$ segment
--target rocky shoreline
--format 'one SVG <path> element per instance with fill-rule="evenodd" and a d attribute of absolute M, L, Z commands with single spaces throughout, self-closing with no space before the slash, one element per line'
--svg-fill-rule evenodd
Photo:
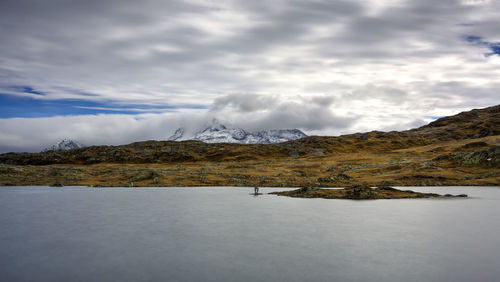
<path fill-rule="evenodd" d="M 416 198 L 443 198 L 468 197 L 465 194 L 455 195 L 448 194 L 442 195 L 434 193 L 424 193 L 407 190 L 399 190 L 391 187 L 385 186 L 374 188 L 363 185 L 357 185 L 340 189 L 326 189 L 311 187 L 305 187 L 290 191 L 276 192 L 268 193 L 282 196 L 286 196 L 300 198 L 314 198 L 337 199 L 365 200 L 378 199 L 393 199 Z"/>

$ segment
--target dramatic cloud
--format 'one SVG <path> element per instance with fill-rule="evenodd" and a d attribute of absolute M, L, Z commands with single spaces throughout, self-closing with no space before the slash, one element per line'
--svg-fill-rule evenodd
<path fill-rule="evenodd" d="M 92 0 L 83 1 L 35 0 L 5 0 L 0 2 L 0 150 L 34 150 L 36 142 L 51 143 L 62 137 L 72 137 L 88 144 L 121 143 L 167 136 L 181 124 L 199 127 L 205 118 L 216 117 L 229 124 L 249 129 L 280 128 L 300 128 L 311 134 L 339 134 L 357 131 L 402 129 L 423 124 L 435 117 L 498 104 L 500 68 L 500 2 L 493 0 L 419 0 L 300 1 L 296 0 L 256 1 L 230 0 L 217 1 L 199 0 L 174 1 Z M 32 138 L 28 146 L 18 140 Z M 113 121 L 125 126 L 112 126 Z"/>
<path fill-rule="evenodd" d="M 222 96 L 215 99 L 212 107 L 212 111 L 218 111 L 223 109 L 229 107 L 236 111 L 243 112 L 251 112 L 267 110 L 271 109 L 277 105 L 278 101 L 277 97 L 274 95 L 263 95 L 241 94 L 229 94 L 231 95 Z"/>
<path fill-rule="evenodd" d="M 254 130 L 284 128 L 300 128 L 308 131 L 332 129 L 344 129 L 353 124 L 356 117 L 354 115 L 346 116 L 337 116 L 332 109 L 332 104 L 335 97 L 323 96 L 294 96 L 246 94 L 232 94 L 230 95 L 216 98 L 212 107 L 210 113 L 228 124 Z"/>

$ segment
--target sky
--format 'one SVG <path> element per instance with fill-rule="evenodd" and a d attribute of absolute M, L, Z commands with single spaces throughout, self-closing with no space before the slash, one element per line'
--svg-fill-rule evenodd
<path fill-rule="evenodd" d="M 345 1 L 321 0 L 297 1 L 195 0 L 185 1 L 163 0 L 43 0 L 1 0 L 0 5 L 0 152 L 19 151 L 36 152 L 64 138 L 70 138 L 87 145 L 115 145 L 144 140 L 166 140 L 178 127 L 201 128 L 215 118 L 227 126 L 253 130 L 297 128 L 310 135 L 335 135 L 376 130 L 403 130 L 417 127 L 443 116 L 500 104 L 500 0 L 424 0 L 414 1 L 392 0 L 353 0 Z"/>

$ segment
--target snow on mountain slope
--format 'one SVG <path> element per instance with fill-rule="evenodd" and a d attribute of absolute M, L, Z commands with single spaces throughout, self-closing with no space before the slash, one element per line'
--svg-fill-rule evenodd
<path fill-rule="evenodd" d="M 184 128 L 180 128 L 175 131 L 175 133 L 167 139 L 172 141 L 193 140 L 197 140 L 209 143 L 230 143 L 253 144 L 266 144 L 283 142 L 308 137 L 303 132 L 297 129 L 271 130 L 248 132 L 242 129 L 232 129 L 220 124 L 215 118 L 211 125 L 197 132 L 191 136 L 186 136 Z"/>
<path fill-rule="evenodd" d="M 178 141 L 183 140 L 184 135 L 185 133 L 185 129 L 183 128 L 179 128 L 174 132 L 175 133 L 166 140 L 171 141 Z"/>
<path fill-rule="evenodd" d="M 85 147 L 85 146 L 78 142 L 70 139 L 66 139 L 66 138 L 49 147 L 45 148 L 42 152 L 53 151 L 63 150 L 67 150 L 81 148 Z"/>

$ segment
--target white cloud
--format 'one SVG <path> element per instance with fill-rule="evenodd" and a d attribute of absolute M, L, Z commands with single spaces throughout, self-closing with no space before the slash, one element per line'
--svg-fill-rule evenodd
<path fill-rule="evenodd" d="M 27 151 L 36 152 L 65 138 L 70 138 L 78 141 L 86 145 L 117 145 L 146 140 L 166 140 L 178 126 L 184 123 L 199 124 L 204 121 L 203 114 L 194 111 L 190 113 L 178 114 L 147 114 L 134 116 L 130 115 L 114 115 L 110 114 L 74 116 L 62 116 L 42 118 L 24 118 L 0 119 L 0 126 L 2 130 L 0 134 L 0 152 L 17 151 Z"/>
<path fill-rule="evenodd" d="M 198 122 L 213 115 L 234 125 L 254 129 L 273 127 L 296 127 L 315 134 L 334 134 L 373 129 L 399 129 L 429 121 L 426 117 L 453 114 L 463 110 L 497 104 L 499 100 L 500 57 L 496 55 L 485 57 L 490 51 L 488 46 L 467 42 L 463 36 L 479 36 L 490 42 L 500 42 L 500 1 L 431 0 L 411 1 L 396 0 L 374 1 L 242 1 L 238 0 L 216 1 L 118 1 L 108 0 L 66 1 L 7 0 L 0 3 L 0 91 L 1 95 L 21 94 L 11 86 L 28 86 L 47 95 L 36 99 L 84 99 L 121 105 L 212 105 L 211 109 L 198 111 L 194 120 L 184 112 L 144 116 L 138 121 L 132 116 L 110 115 L 1 120 L 2 128 L 0 143 L 18 150 L 36 147 L 32 138 L 39 138 L 38 143 L 51 143 L 57 137 L 91 138 L 88 143 L 110 142 L 117 143 L 160 137 L 160 132 L 172 130 L 180 123 Z M 27 138 L 32 142 L 22 147 L 16 140 Z M 76 121 L 79 129 L 69 126 Z M 47 130 L 36 130 L 37 125 Z"/>

